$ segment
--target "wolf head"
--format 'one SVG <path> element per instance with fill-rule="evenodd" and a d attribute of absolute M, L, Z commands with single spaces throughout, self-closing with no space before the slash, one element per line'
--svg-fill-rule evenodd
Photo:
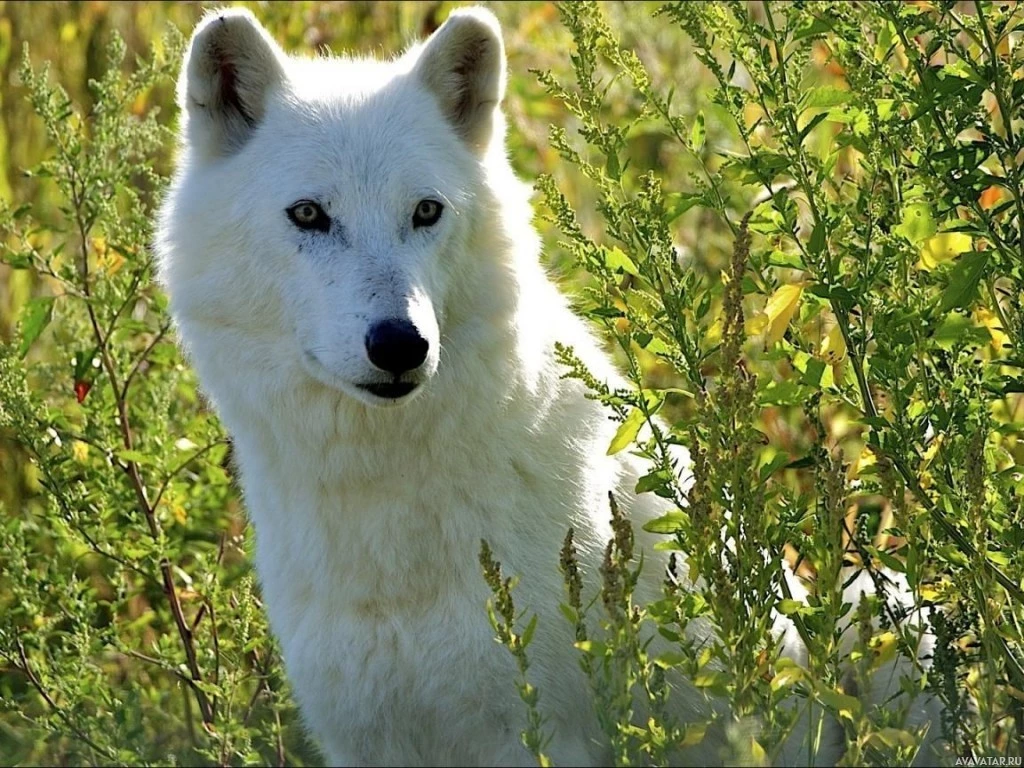
<path fill-rule="evenodd" d="M 232 344 L 255 350 L 257 370 L 237 371 L 239 377 L 272 375 L 285 367 L 371 406 L 404 403 L 425 387 L 437 371 L 458 277 L 472 266 L 474 227 L 478 228 L 489 159 L 505 165 L 500 107 L 505 85 L 505 57 L 498 23 L 490 12 L 475 8 L 456 11 L 427 41 L 394 61 L 289 58 L 247 10 L 223 10 L 207 15 L 193 34 L 179 81 L 182 147 L 178 172 L 162 212 L 159 240 L 160 267 L 184 341 L 204 374 L 201 358 L 230 356 Z"/>

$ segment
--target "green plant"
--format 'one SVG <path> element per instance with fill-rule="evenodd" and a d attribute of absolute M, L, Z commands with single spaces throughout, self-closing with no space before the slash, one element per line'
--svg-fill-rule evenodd
<path fill-rule="evenodd" d="M 182 53 L 182 38 L 169 35 L 126 76 L 121 70 L 126 48 L 117 36 L 108 47 L 105 75 L 89 83 L 90 107 L 84 110 L 25 57 L 19 72 L 53 151 L 30 175 L 52 189 L 58 205 L 6 207 L 0 216 L 4 264 L 42 277 L 45 291 L 24 305 L 17 342 L 0 346 L 0 427 L 21 449 L 38 485 L 37 501 L 0 521 L 4 568 L 0 577 L 0 657 L 6 669 L 0 679 L 3 704 L 42 736 L 42 745 L 67 761 L 85 764 L 137 764 L 207 761 L 222 764 L 291 761 L 301 740 L 283 686 L 282 673 L 246 562 L 238 504 L 229 482 L 229 447 L 216 421 L 197 398 L 195 381 L 169 337 L 165 298 L 152 282 L 151 225 L 154 202 L 165 182 L 152 161 L 170 145 L 170 133 L 146 101 L 152 90 L 164 87 Z M 4 760 L 46 760 L 32 741 L 23 738 L 3 749 Z M 46 357 L 33 355 L 44 333 L 53 339 Z"/>
<path fill-rule="evenodd" d="M 846 729 L 846 763 L 906 763 L 922 739 L 904 716 L 925 684 L 947 704 L 942 732 L 957 756 L 1018 757 L 1024 724 L 1021 638 L 1024 523 L 1021 506 L 1022 313 L 1022 10 L 1000 3 L 737 3 L 668 3 L 655 21 L 641 21 L 639 5 L 567 3 L 560 13 L 575 43 L 571 76 L 558 72 L 561 36 L 543 6 L 532 5 L 506 40 L 557 71 L 541 75 L 555 102 L 533 95 L 524 77 L 509 80 L 517 160 L 558 174 L 538 183 L 565 243 L 551 254 L 572 256 L 591 275 L 580 308 L 607 329 L 634 385 L 623 393 L 604 390 L 565 348 L 561 357 L 623 423 L 612 448 L 640 451 L 652 464 L 637 490 L 665 498 L 666 515 L 649 526 L 679 558 L 661 600 L 638 605 L 631 594 L 639 561 L 620 514 L 599 585 L 584 585 L 569 537 L 560 557 L 581 661 L 618 762 L 666 764 L 718 727 L 731 735 L 731 759 L 768 761 L 799 720 L 810 725 L 809 760 L 825 717 L 837 717 Z M 0 261 L 15 272 L 0 292 L 0 500 L 0 760 L 21 763 L 299 763 L 316 759 L 302 738 L 248 569 L 244 523 L 230 481 L 230 450 L 168 335 L 164 298 L 151 282 L 150 215 L 167 167 L 169 76 L 182 42 L 174 35 L 126 74 L 122 44 L 100 45 L 104 4 L 26 6 L 0 14 L 0 67 L 7 78 L 10 41 L 37 31 L 33 49 L 48 51 L 68 92 L 25 64 L 18 70 L 31 104 L 2 93 L 0 154 L 6 165 L 39 165 L 26 180 L 9 173 L 0 186 L 32 205 L 7 204 L 0 215 Z M 897 615 L 875 600 L 846 606 L 841 587 L 851 563 L 901 572 L 939 639 L 932 671 L 878 708 L 850 698 L 844 673 L 851 658 L 856 679 L 900 654 L 910 670 L 922 620 Z M 294 3 L 263 8 L 288 47 L 373 40 L 430 27 L 439 6 Z M 528 684 L 529 629 L 516 633 L 510 581 L 491 563 L 496 635 L 520 663 L 519 691 L 530 713 L 526 744 L 540 759 L 545 743 L 543 693 Z M 673 722 L 671 680 L 681 674 L 726 707 L 710 721 Z M 148 40 L 163 14 L 191 23 L 188 5 L 109 5 L 130 38 Z M 773 610 L 795 619 L 812 653 L 806 666 L 779 656 L 771 630 Z M 778 572 L 783 560 L 812 580 L 807 605 L 787 594 Z M 693 451 L 693 482 L 680 483 L 670 449 L 678 442 Z M 579 128 L 580 142 L 563 126 L 551 136 L 561 162 L 531 136 L 552 120 Z M 710 622 L 715 642 L 698 649 L 689 639 L 697 622 Z M 636 444 L 640 429 L 655 416 L 651 440 Z M 23 306 L 17 331 L 9 327 L 10 307 Z M 670 647 L 644 645 L 651 631 Z"/>
<path fill-rule="evenodd" d="M 926 686 L 944 701 L 948 715 L 937 727 L 957 756 L 1020 756 L 1024 681 L 1020 471 L 1024 190 L 1021 184 L 1023 81 L 1020 6 L 990 3 L 677 3 L 656 11 L 666 23 L 674 23 L 716 82 L 707 108 L 690 119 L 672 111 L 675 83 L 659 82 L 635 51 L 623 44 L 595 3 L 562 3 L 559 13 L 575 40 L 573 85 L 542 71 L 541 81 L 577 120 L 582 147 L 559 127 L 550 136 L 565 161 L 580 169 L 596 193 L 605 237 L 588 233 L 552 177 L 538 183 L 567 251 L 594 277 L 582 310 L 604 327 L 624 362 L 633 388 L 611 392 L 590 377 L 568 349 L 559 350 L 564 362 L 623 423 L 609 450 L 633 449 L 651 462 L 636 490 L 665 498 L 667 513 L 646 528 L 666 536 L 658 546 L 684 555 L 693 591 L 668 587 L 664 600 L 636 606 L 622 589 L 603 615 L 604 636 L 578 642 L 620 764 L 666 761 L 668 744 L 700 740 L 664 719 L 637 720 L 631 705 L 608 709 L 607 658 L 628 663 L 615 684 L 659 711 L 661 690 L 648 684 L 653 668 L 679 670 L 726 704 L 733 759 L 770 761 L 799 717 L 810 723 L 807 758 L 815 755 L 824 717 L 835 717 L 846 729 L 845 764 L 892 764 L 912 760 L 925 734 L 907 718 Z M 851 564 L 880 584 L 894 571 L 905 580 L 918 609 L 908 615 L 878 599 L 845 602 Z M 898 654 L 905 660 L 897 694 L 873 707 L 850 695 L 848 665 L 859 682 Z M 733 234 L 733 253 L 683 253 L 690 228 L 707 211 Z M 806 666 L 782 657 L 772 630 L 775 612 L 791 617 L 809 650 Z M 635 651 L 618 615 L 656 630 L 675 647 L 655 660 Z M 645 170 L 632 161 L 638 140 L 652 132 L 661 136 L 660 168 Z M 790 595 L 780 567 L 785 560 L 811 580 L 806 604 Z M 929 612 L 939 645 L 927 673 L 916 659 Z M 669 449 L 686 444 L 693 455 L 692 482 L 682 481 Z M 696 647 L 686 629 L 698 619 L 714 628 L 711 646 Z M 619 582 L 604 573 L 603 595 Z"/>

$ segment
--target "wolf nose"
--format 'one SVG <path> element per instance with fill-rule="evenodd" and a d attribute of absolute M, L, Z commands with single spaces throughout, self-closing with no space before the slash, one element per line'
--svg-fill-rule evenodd
<path fill-rule="evenodd" d="M 373 365 L 396 376 L 419 367 L 426 358 L 429 346 L 428 342 L 422 337 L 412 323 L 403 319 L 389 319 L 374 324 L 370 329 L 364 341 L 369 358 Z"/>

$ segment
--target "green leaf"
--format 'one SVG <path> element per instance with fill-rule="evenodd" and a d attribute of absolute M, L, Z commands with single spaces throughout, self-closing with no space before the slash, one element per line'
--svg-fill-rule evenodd
<path fill-rule="evenodd" d="M 624 272 L 634 276 L 639 277 L 639 272 L 637 267 L 633 261 L 618 247 L 613 247 L 604 250 L 605 262 L 606 266 L 613 272 Z"/>
<path fill-rule="evenodd" d="M 954 312 L 946 316 L 934 333 L 932 338 L 939 347 L 945 349 L 952 349 L 960 345 L 976 344 L 980 346 L 988 341 L 989 335 L 985 329 L 975 326 L 969 317 Z"/>
<path fill-rule="evenodd" d="M 799 613 L 801 609 L 805 606 L 801 601 L 793 599 L 782 599 L 778 605 L 778 611 L 784 615 L 789 616 Z"/>
<path fill-rule="evenodd" d="M 837 713 L 839 717 L 843 717 L 852 720 L 860 710 L 861 706 L 860 702 L 857 698 L 827 687 L 824 685 L 819 685 L 816 692 L 823 704 Z"/>
<path fill-rule="evenodd" d="M 912 202 L 904 206 L 902 213 L 902 222 L 892 230 L 915 244 L 922 242 L 937 232 L 937 226 L 933 216 L 931 206 L 924 202 Z"/>
<path fill-rule="evenodd" d="M 788 463 L 789 459 L 786 453 L 781 452 L 776 455 L 759 469 L 759 481 L 763 483 L 767 481 L 774 473 L 783 467 Z"/>
<path fill-rule="evenodd" d="M 673 394 L 682 396 L 693 400 L 696 396 L 691 392 L 678 387 L 668 387 L 661 390 L 660 391 L 665 394 Z"/>
<path fill-rule="evenodd" d="M 616 318 L 623 317 L 624 313 L 617 308 L 609 306 L 610 307 L 596 307 L 586 310 L 588 314 L 595 317 L 608 318 Z"/>
<path fill-rule="evenodd" d="M 801 378 L 803 382 L 817 388 L 825 386 L 824 379 L 826 373 L 831 370 L 824 361 L 817 358 L 812 358 L 808 361 L 806 369 Z"/>
<path fill-rule="evenodd" d="M 117 457 L 123 461 L 139 464 L 156 464 L 156 458 L 136 450 L 123 449 L 117 452 Z"/>
<path fill-rule="evenodd" d="M 664 534 L 671 535 L 683 531 L 688 523 L 688 519 L 685 513 L 680 510 L 675 510 L 667 513 L 658 518 L 646 522 L 643 526 L 643 530 L 650 533 Z"/>
<path fill-rule="evenodd" d="M 575 647 L 584 653 L 593 656 L 603 656 L 608 655 L 609 651 L 608 647 L 604 643 L 597 641 L 584 640 L 574 643 Z"/>
<path fill-rule="evenodd" d="M 884 565 L 892 571 L 901 573 L 905 572 L 905 565 L 901 560 L 884 550 L 878 549 L 875 552 Z"/>
<path fill-rule="evenodd" d="M 964 255 L 950 274 L 950 282 L 942 295 L 939 311 L 944 312 L 957 308 L 967 308 L 972 303 L 979 284 L 985 272 L 988 261 L 988 254 L 983 252 L 975 252 Z"/>
<path fill-rule="evenodd" d="M 619 180 L 621 170 L 617 153 L 613 152 L 607 156 L 606 161 L 605 168 L 607 175 L 613 179 Z"/>
<path fill-rule="evenodd" d="M 757 400 L 760 405 L 797 405 L 806 402 L 807 398 L 813 393 L 812 389 L 793 381 L 769 381 L 762 387 L 758 387 Z"/>
<path fill-rule="evenodd" d="M 705 119 L 703 111 L 699 111 L 697 115 L 693 126 L 691 130 L 691 134 L 690 138 L 691 148 L 694 152 L 699 152 L 704 146 L 706 135 L 706 130 Z"/>
<path fill-rule="evenodd" d="M 819 220 L 813 228 L 808 247 L 812 254 L 820 254 L 825 248 L 826 241 L 824 224 Z"/>
<path fill-rule="evenodd" d="M 641 428 L 645 422 L 644 412 L 638 409 L 633 409 L 624 422 L 620 425 L 611 442 L 607 451 L 607 455 L 613 455 L 618 453 L 634 442 Z"/>
<path fill-rule="evenodd" d="M 528 647 L 533 638 L 538 621 L 538 615 L 535 614 L 531 619 L 521 637 L 521 647 L 524 649 Z"/>
<path fill-rule="evenodd" d="M 668 487 L 673 478 L 671 472 L 661 469 L 650 473 L 639 478 L 635 488 L 635 493 L 639 494 L 653 491 L 660 496 L 671 496 L 671 488 L 665 493 L 667 485 Z"/>
<path fill-rule="evenodd" d="M 813 117 L 798 133 L 798 141 L 802 142 L 812 130 L 829 117 L 829 112 L 820 112 Z"/>
<path fill-rule="evenodd" d="M 662 653 L 653 660 L 655 664 L 665 669 L 676 667 L 686 663 L 688 659 L 687 655 L 679 651 L 668 650 Z"/>
<path fill-rule="evenodd" d="M 800 109 L 817 108 L 829 108 L 848 103 L 852 95 L 850 91 L 831 86 L 824 86 L 810 89 L 804 94 L 800 101 Z"/>
<path fill-rule="evenodd" d="M 693 685 L 698 688 L 723 689 L 728 684 L 729 677 L 725 672 L 716 670 L 709 670 L 698 673 L 693 679 Z"/>
<path fill-rule="evenodd" d="M 999 566 L 1009 566 L 1011 563 L 1009 556 L 1004 552 L 992 550 L 987 550 L 986 553 L 988 560 Z"/>
<path fill-rule="evenodd" d="M 31 254 L 27 252 L 16 252 L 12 251 L 0 254 L 0 261 L 13 269 L 17 270 L 30 268 L 32 265 Z"/>
<path fill-rule="evenodd" d="M 667 223 L 673 222 L 690 209 L 695 206 L 700 205 L 708 205 L 705 196 L 701 193 L 671 193 L 666 198 L 666 203 L 665 207 L 667 216 Z"/>
<path fill-rule="evenodd" d="M 908 731 L 898 729 L 890 727 L 886 727 L 869 735 L 867 743 L 877 748 L 885 748 L 890 750 L 894 750 L 898 748 L 914 748 L 918 746 L 918 741 L 916 737 Z"/>
<path fill-rule="evenodd" d="M 820 16 L 808 13 L 800 16 L 795 28 L 793 38 L 796 41 L 808 38 L 817 38 L 832 30 L 828 20 Z"/>
<path fill-rule="evenodd" d="M 805 679 L 805 672 L 801 667 L 795 666 L 790 666 L 783 669 L 776 674 L 771 681 L 770 686 L 772 691 L 777 691 L 782 688 L 790 688 L 795 684 Z"/>
<path fill-rule="evenodd" d="M 805 269 L 805 265 L 800 253 L 790 253 L 779 250 L 773 250 L 768 257 L 768 263 L 773 266 L 777 266 L 790 268 Z"/>
<path fill-rule="evenodd" d="M 21 318 L 21 342 L 18 349 L 19 358 L 24 358 L 32 345 L 50 323 L 54 304 L 54 297 L 38 297 L 29 300 L 22 311 Z"/>

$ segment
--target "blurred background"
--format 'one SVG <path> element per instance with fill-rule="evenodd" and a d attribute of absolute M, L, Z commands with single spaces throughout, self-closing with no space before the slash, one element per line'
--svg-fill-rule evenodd
<path fill-rule="evenodd" d="M 145 348 L 156 363 L 136 381 L 145 394 L 132 404 L 137 450 L 122 444 L 109 387 L 78 390 L 94 360 L 81 302 L 65 301 L 48 315 L 60 286 L 33 268 L 11 269 L 0 260 L 0 341 L 26 359 L 28 387 L 43 414 L 25 432 L 39 432 L 44 461 L 32 459 L 0 428 L 0 764 L 72 764 L 86 760 L 116 764 L 317 764 L 318 757 L 303 735 L 262 616 L 247 557 L 249 538 L 224 436 L 167 331 L 165 305 L 150 277 L 142 234 L 128 256 L 140 279 L 141 312 L 127 313 L 115 342 L 126 365 Z M 0 202 L 10 210 L 32 205 L 27 247 L 57 256 L 76 236 L 53 178 L 25 173 L 56 153 L 22 81 L 24 60 L 66 91 L 75 113 L 57 98 L 55 110 L 75 132 L 89 135 L 94 82 L 107 70 L 110 41 L 119 36 L 128 48 L 122 71 L 134 72 L 137 58 L 161 60 L 168 29 L 187 38 L 196 21 L 217 2 L 0 2 Z M 621 183 L 627 197 L 640 172 L 654 170 L 667 194 L 681 196 L 698 189 L 702 165 L 714 173 L 734 149 L 744 156 L 736 122 L 757 126 L 764 116 L 748 100 L 735 121 L 711 102 L 712 79 L 687 46 L 690 38 L 648 2 L 602 2 L 597 5 L 624 49 L 635 52 L 681 126 L 700 128 L 692 152 L 658 120 L 637 119 L 644 105 L 627 78 L 605 76 L 599 126 L 622 127 L 630 172 Z M 514 167 L 528 184 L 547 174 L 575 209 L 584 234 L 607 245 L 594 184 L 552 147 L 551 130 L 563 130 L 584 161 L 606 169 L 608 158 L 587 145 L 563 102 L 548 95 L 537 74 L 546 71 L 574 97 L 574 43 L 554 4 L 543 2 L 485 2 L 503 25 L 508 64 L 508 148 Z M 245 2 L 287 52 L 390 56 L 434 31 L 460 3 L 426 2 Z M 760 337 L 749 342 L 744 361 L 766 386 L 780 384 L 756 414 L 756 442 L 766 444 L 765 459 L 807 457 L 825 445 L 842 449 L 850 480 L 870 471 L 859 411 L 833 397 L 819 409 L 820 428 L 804 416 L 805 395 L 786 350 L 768 348 Z M 720 215 L 701 203 L 672 218 L 670 231 L 679 262 L 709 278 L 700 341 L 710 348 L 722 340 L 721 295 L 732 238 Z M 825 300 L 793 298 L 768 313 L 768 287 L 743 280 L 744 302 L 784 332 L 799 304 L 793 338 L 818 357 L 813 391 L 820 392 L 827 363 L 830 381 L 842 376 L 847 347 L 825 346 L 838 330 L 823 321 Z M 168 561 L 203 656 L 200 665 L 227 689 L 218 719 L 197 716 L 175 624 L 154 571 Z M 853 142 L 863 139 L 839 117 L 819 123 L 799 144 L 827 160 L 846 198 L 867 202 L 875 188 L 862 182 Z M 857 85 L 856 65 L 843 68 L 808 28 L 800 76 L 821 96 L 837 96 Z M 574 298 L 588 280 L 538 202 L 535 223 L 544 241 L 543 263 Z M 150 535 L 115 457 L 145 465 L 151 489 L 166 475 L 153 512 L 165 524 L 161 535 Z M 1024 443 L 1018 440 L 1024 405 L 1019 389 L 1006 389 L 994 417 L 1008 453 L 998 468 L 1005 473 L 1019 466 Z M 170 77 L 126 100 L 133 124 L 156 109 L 160 124 L 173 129 L 178 116 Z M 99 230 L 83 249 L 102 266 L 102 280 L 124 289 L 129 281 L 114 245 Z M 751 207 L 751 176 L 728 168 L 723 181 L 730 220 L 737 220 Z M 860 493 L 851 513 L 871 535 L 889 526 L 879 496 Z M 798 460 L 784 468 L 798 507 L 815 499 L 817 474 Z M 874 35 L 872 5 L 821 5 L 860 16 L 845 42 L 857 51 Z M 924 289 L 907 314 L 917 323 L 949 273 L 915 269 L 914 278 Z M 978 393 L 963 398 L 959 378 L 933 396 L 929 376 L 917 406 L 944 407 L 944 397 L 973 405 L 987 403 Z M 639 365 L 654 388 L 672 386 L 676 375 L 659 357 L 644 352 Z M 947 461 L 941 433 L 922 456 L 908 448 L 927 489 L 930 463 Z M 767 212 L 757 247 L 763 260 L 786 245 Z M 169 140 L 131 171 L 151 165 L 163 177 L 173 168 L 174 144 Z M 945 582 L 945 601 L 970 611 L 969 580 Z M 974 319 L 984 347 L 1000 348 L 1000 335 L 979 306 Z M 987 554 L 1009 562 L 1021 526 L 1006 522 L 1001 551 Z M 771 286 L 796 280 L 792 261 L 768 261 L 758 270 L 781 270 Z M 880 273 L 869 298 L 892 310 L 887 275 Z M 909 16 L 954 6 L 916 2 L 890 6 Z M 66 430 L 63 447 L 56 428 L 89 426 L 103 451 Z M 837 239 L 865 213 L 848 208 L 833 224 Z M 660 412 L 672 422 L 696 401 L 680 398 Z M 100 533 L 119 559 L 108 558 L 83 535 Z M 711 57 L 737 55 L 730 42 L 717 35 Z M 948 348 L 937 342 L 935 376 L 945 375 Z M 728 6 L 764 22 L 762 4 Z M 149 193 L 160 186 L 147 179 L 119 186 Z M 962 78 L 947 64 L 950 104 Z M 761 131 L 754 148 L 772 150 L 771 131 Z M 755 80 L 741 68 L 733 84 L 747 90 Z M 918 247 L 908 239 L 892 246 L 904 258 Z M 997 724 L 1007 721 L 998 707 L 981 713 Z M 923 180 L 929 196 L 941 192 L 933 174 Z M 7 388 L 0 354 L 0 416 Z M 995 682 L 972 668 L 968 684 Z M 885 393 L 879 392 L 880 407 L 897 423 Z M 974 647 L 969 618 L 958 632 Z M 945 471 L 965 469 L 955 452 Z M 780 3 L 774 7 L 803 13 L 803 4 Z M 767 44 L 741 48 L 769 57 Z M 974 463 L 984 497 L 984 464 Z M 64 483 L 48 483 L 46 463 Z M 233 660 L 221 679 L 221 654 Z M 717 386 L 712 355 L 708 387 Z M 18 250 L 0 234 L 0 249 Z M 897 547 L 895 535 L 878 547 Z M 89 733 L 104 749 L 88 747 Z M 705 5 L 710 15 L 727 6 Z"/>
<path fill-rule="evenodd" d="M 88 115 L 91 95 L 87 85 L 107 68 L 107 45 L 115 33 L 124 39 L 128 52 L 123 69 L 131 72 L 138 57 L 148 57 L 171 26 L 187 37 L 196 21 L 215 4 L 184 2 L 0 2 L 0 199 L 13 209 L 29 202 L 39 219 L 60 219 L 59 200 L 53 183 L 24 173 L 53 152 L 18 73 L 24 55 L 36 70 L 48 66 L 51 76 Z M 553 4 L 544 2 L 483 2 L 498 15 L 504 30 L 509 72 L 506 108 L 509 126 L 509 150 L 515 167 L 528 184 L 542 174 L 553 174 L 560 189 L 577 207 L 584 230 L 600 239 L 600 218 L 594 211 L 592 189 L 548 144 L 551 126 L 563 127 L 572 138 L 577 127 L 539 82 L 535 71 L 550 70 L 561 82 L 572 83 L 570 59 L 572 41 Z M 288 52 L 310 55 L 321 53 L 388 56 L 433 32 L 459 3 L 437 2 L 245 2 Z M 675 88 L 674 110 L 688 120 L 696 111 L 706 75 L 681 47 L 683 36 L 666 21 L 652 18 L 656 3 L 603 3 L 601 7 L 624 44 L 638 52 L 662 93 Z M 0 707 L 0 764 L 62 764 L 87 754 L 28 719 L 25 706 L 36 716 L 47 709 L 41 701 L 26 705 L 26 683 L 23 674 L 0 664 L 0 699 L 7 697 L 11 708 Z M 0 431 L 0 517 L 46 520 L 47 504 L 34 464 Z M 630 132 L 628 154 L 642 168 L 662 168 L 684 188 L 692 162 L 661 128 L 640 125 Z M 10 342 L 28 300 L 49 290 L 36 270 L 13 270 L 0 262 L 0 342 Z M 679 220 L 679 249 L 709 268 L 721 263 L 728 244 L 722 223 L 701 208 Z M 181 719 L 168 711 L 165 721 L 151 712 L 117 712 L 119 718 L 139 718 L 137 734 L 150 742 L 144 753 L 165 754 L 170 762 L 190 758 L 173 745 L 188 742 Z M 542 215 L 536 220 L 545 242 L 545 262 L 570 291 L 585 280 L 558 243 L 558 234 Z M 162 123 L 173 127 L 177 117 L 173 83 L 165 82 L 145 91 L 130 108 L 140 117 L 156 106 Z M 139 677 L 139 666 L 117 659 L 125 691 L 138 687 L 159 709 L 168 707 L 167 679 Z M 317 760 L 297 728 L 289 725 L 293 710 L 283 707 L 287 736 L 283 741 L 288 763 Z M 57 358 L 60 333 L 42 335 L 34 344 L 30 360 L 45 362 Z M 224 481 L 231 532 L 243 540 L 245 523 L 236 492 Z M 174 150 L 171 142 L 151 160 L 160 174 L 170 172 Z M 708 145 L 726 141 L 719 121 L 708 112 Z M 4 593 L 4 553 L 0 551 L 0 611 L 14 604 Z M 148 614 L 144 598 L 128 612 L 140 622 Z M 636 105 L 625 99 L 609 109 L 635 115 Z M 47 551 L 48 533 L 26 551 Z M 193 506 L 190 527 L 201 524 Z M 161 632 L 146 630 L 155 643 Z"/>
<path fill-rule="evenodd" d="M 19 63 L 27 53 L 34 67 L 49 66 L 52 80 L 64 86 L 73 102 L 89 108 L 88 81 L 102 75 L 106 65 L 105 47 L 114 31 L 127 43 L 126 71 L 132 68 L 137 56 L 146 56 L 171 26 L 186 35 L 211 4 L 186 2 L 0 2 L 0 198 L 13 207 L 30 201 L 43 217 L 54 204 L 53 186 L 23 173 L 48 155 L 47 139 L 18 76 Z M 550 127 L 563 126 L 572 138 L 576 126 L 558 101 L 546 94 L 534 71 L 551 71 L 561 82 L 571 82 L 571 36 L 560 23 L 553 2 L 484 2 L 498 16 L 504 29 L 509 75 L 505 107 L 509 122 L 508 148 L 514 165 L 527 184 L 542 174 L 554 175 L 560 189 L 576 206 L 584 231 L 600 239 L 600 217 L 594 212 L 592 187 L 548 145 Z M 459 2 L 237 2 L 252 9 L 288 52 L 390 56 L 436 29 Z M 700 98 L 702 90 L 710 85 L 708 73 L 683 49 L 684 37 L 666 20 L 651 17 L 659 3 L 609 2 L 600 5 L 625 46 L 636 49 L 660 91 L 674 90 L 674 110 L 685 119 L 697 112 L 699 103 L 707 113 L 708 147 L 731 143 L 713 109 Z M 660 125 L 645 131 L 641 123 L 630 134 L 628 151 L 635 168 L 660 168 L 685 190 L 687 175 L 697 169 Z M 719 268 L 729 246 L 722 222 L 702 207 L 678 221 L 678 248 L 701 267 Z M 22 309 L 37 287 L 33 270 L 12 270 L 0 262 L 0 340 L 10 340 Z M 0 435 L 0 500 L 11 510 L 19 507 L 25 490 L 16 456 Z M 558 244 L 558 234 L 541 215 L 535 221 L 545 240 L 545 262 L 568 287 L 582 279 Z M 132 108 L 139 116 L 156 106 L 164 123 L 174 126 L 177 113 L 171 82 L 147 91 Z M 160 173 L 169 173 L 173 158 L 172 145 L 152 160 Z M 617 107 L 624 117 L 634 115 L 636 105 L 625 100 Z"/>

